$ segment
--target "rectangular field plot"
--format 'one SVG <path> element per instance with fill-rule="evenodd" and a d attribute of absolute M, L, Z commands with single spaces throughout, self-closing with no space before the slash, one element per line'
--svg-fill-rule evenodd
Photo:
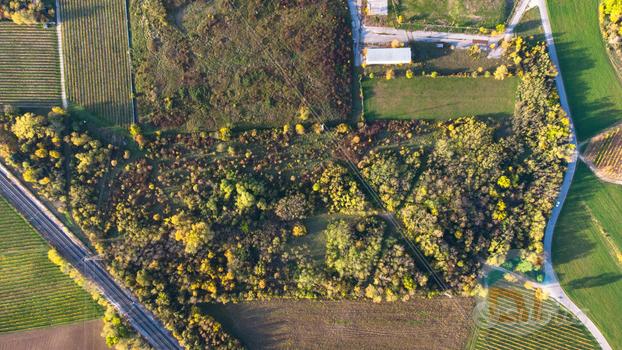
<path fill-rule="evenodd" d="M 221 323 L 225 329 L 242 341 L 248 349 L 355 349 L 362 350 L 391 349 L 424 349 L 431 350 L 464 349 L 472 326 L 473 299 L 467 298 L 435 298 L 429 299 L 416 297 L 406 302 L 374 303 L 367 301 L 356 301 L 342 300 L 338 301 L 284 300 L 258 301 L 224 304 L 211 304 L 206 307 L 207 311 Z"/>
<path fill-rule="evenodd" d="M 518 83 L 518 79 L 514 77 L 501 81 L 490 78 L 428 77 L 415 77 L 411 79 L 401 78 L 386 81 L 384 77 L 363 81 L 365 117 L 370 120 L 379 119 L 435 119 L 444 120 L 464 116 L 489 116 L 498 117 L 513 115 L 516 91 Z"/>
<path fill-rule="evenodd" d="M 133 121 L 133 111 L 131 81 L 131 73 L 128 42 L 127 18 L 124 0 L 60 0 L 60 7 L 64 60 L 68 100 L 71 103 L 83 106 L 90 112 L 111 123 L 122 125 L 127 125 Z"/>
<path fill-rule="evenodd" d="M 91 299 L 90 295 L 64 274 L 47 257 L 49 246 L 1 196 L 0 199 L 0 333 L 50 326 L 49 325 L 71 323 L 81 320 L 98 318 L 102 313 L 101 308 Z"/>
<path fill-rule="evenodd" d="M 399 0 L 397 1 L 389 1 L 393 8 L 398 10 L 397 13 L 403 16 L 406 21 L 415 22 L 419 21 L 424 23 L 450 25 L 469 26 L 479 26 L 492 27 L 500 23 L 504 23 L 511 12 L 514 0 Z"/>
<path fill-rule="evenodd" d="M 31 108 L 49 108 L 56 105 L 61 105 L 61 85 L 56 30 L 52 28 L 47 29 L 37 26 L 21 26 L 8 22 L 0 22 L 0 105 L 12 105 L 16 107 Z"/>

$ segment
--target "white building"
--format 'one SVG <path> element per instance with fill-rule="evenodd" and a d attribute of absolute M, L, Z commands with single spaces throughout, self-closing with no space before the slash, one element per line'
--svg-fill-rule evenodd
<path fill-rule="evenodd" d="M 404 48 L 366 48 L 366 54 L 364 59 L 365 65 L 380 65 L 403 64 L 408 64 L 412 62 L 411 49 L 408 47 Z"/>
<path fill-rule="evenodd" d="M 388 15 L 388 0 L 367 0 L 367 13 L 370 15 L 380 15 L 384 16 Z"/>

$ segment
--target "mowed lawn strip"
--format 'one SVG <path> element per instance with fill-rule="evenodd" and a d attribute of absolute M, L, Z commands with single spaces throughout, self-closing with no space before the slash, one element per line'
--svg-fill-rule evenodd
<path fill-rule="evenodd" d="M 597 134 L 604 129 L 622 120 L 622 86 L 609 60 L 599 26 L 598 17 L 598 0 L 547 0 L 550 12 L 551 22 L 563 77 L 578 138 L 582 141 Z"/>
<path fill-rule="evenodd" d="M 13 208 L 0 196 L 0 333 L 44 327 L 52 325 L 71 323 L 82 320 L 95 319 L 102 315 L 102 310 L 92 299 L 90 295 L 59 270 L 59 268 L 48 260 L 49 246 Z"/>
<path fill-rule="evenodd" d="M 390 6 L 394 6 L 397 2 L 400 9 L 400 13 L 407 20 L 422 20 L 427 23 L 445 24 L 454 25 L 467 25 L 472 26 L 479 25 L 490 27 L 500 23 L 504 23 L 512 8 L 513 1 L 503 0 L 400 0 L 398 1 L 389 1 Z"/>
<path fill-rule="evenodd" d="M 622 215 L 622 186 L 604 183 L 594 176 L 585 164 L 580 164 L 556 228 L 553 245 L 553 262 L 562 285 L 573 301 L 584 311 L 603 333 L 614 349 L 622 349 L 622 276 L 622 269 L 605 235 L 609 236 L 619 249 L 622 248 L 622 226 L 620 222 Z"/>
<path fill-rule="evenodd" d="M 490 78 L 430 77 L 415 77 L 411 79 L 401 78 L 389 80 L 382 78 L 369 79 L 363 82 L 365 115 L 368 120 L 381 119 L 435 119 L 444 120 L 464 116 L 510 116 L 514 110 L 516 92 L 518 84 L 518 78 L 512 77 L 501 81 Z"/>

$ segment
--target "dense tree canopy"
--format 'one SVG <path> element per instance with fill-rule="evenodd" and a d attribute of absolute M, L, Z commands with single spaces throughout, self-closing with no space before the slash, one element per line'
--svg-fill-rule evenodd
<path fill-rule="evenodd" d="M 499 264 L 511 248 L 525 251 L 520 270 L 539 272 L 545 223 L 551 211 L 571 151 L 569 121 L 560 106 L 553 80 L 556 73 L 543 44 L 528 48 L 521 39 L 503 45 L 514 63 L 507 69 L 521 78 L 514 115 L 505 121 L 467 117 L 441 122 L 419 120 L 360 123 L 355 129 L 345 124 L 334 127 L 301 123 L 306 132 L 297 132 L 290 126 L 269 129 L 237 131 L 225 128 L 213 133 L 143 133 L 138 127 L 131 127 L 132 137 L 117 145 L 107 145 L 104 138 L 92 136 L 58 107 L 47 115 L 7 113 L 0 118 L 0 156 L 42 194 L 67 211 L 106 260 L 109 269 L 164 321 L 173 334 L 189 349 L 240 347 L 205 310 L 206 304 L 277 297 L 370 299 L 374 301 L 405 300 L 416 295 L 436 294 L 440 289 L 410 249 L 411 243 L 419 249 L 446 285 L 457 293 L 472 294 L 483 262 Z M 399 222 L 398 228 L 386 219 L 393 212 Z M 120 329 L 109 331 L 111 343 Z"/>
<path fill-rule="evenodd" d="M 54 17 L 54 10 L 53 1 L 47 0 L 0 0 L 0 20 L 5 19 L 10 20 L 17 24 L 23 24 L 30 25 L 38 23 L 44 23 Z"/>

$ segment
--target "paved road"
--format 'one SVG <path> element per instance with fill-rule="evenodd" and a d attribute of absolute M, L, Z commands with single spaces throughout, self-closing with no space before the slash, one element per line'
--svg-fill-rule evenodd
<path fill-rule="evenodd" d="M 85 277 L 93 282 L 104 296 L 155 349 L 183 349 L 176 340 L 153 315 L 141 305 L 137 301 L 130 293 L 116 282 L 99 261 L 90 258 L 92 254 L 44 205 L 25 188 L 19 182 L 4 166 L 0 164 L 0 194 L 6 197 L 43 237 L 53 247 L 73 266 Z"/>
<path fill-rule="evenodd" d="M 545 278 L 542 286 L 548 291 L 551 296 L 570 311 L 581 321 L 594 337 L 602 348 L 606 350 L 612 349 L 600 331 L 584 312 L 567 296 L 561 287 L 558 279 L 553 267 L 552 258 L 552 243 L 555 226 L 570 188 L 577 164 L 577 158 L 575 153 L 574 159 L 569 163 L 562 186 L 559 193 L 557 202 L 560 203 L 553 210 L 545 231 L 544 244 L 546 259 L 544 268 L 545 272 Z M 539 9 L 546 40 L 552 62 L 558 67 L 560 67 L 550 22 L 546 0 L 533 0 L 534 5 L 538 6 Z M 561 106 L 567 113 L 571 123 L 572 137 L 573 144 L 578 148 L 574 124 L 571 117 L 571 113 L 563 81 L 563 76 L 560 69 L 556 78 L 556 85 L 559 93 Z"/>
<path fill-rule="evenodd" d="M 348 5 L 351 19 L 352 29 L 354 57 L 354 65 L 358 67 L 361 65 L 362 58 L 361 53 L 361 39 L 362 31 L 361 27 L 362 19 L 362 0 L 348 0 Z"/>
<path fill-rule="evenodd" d="M 559 63 L 550 23 L 546 0 L 522 0 L 509 22 L 504 34 L 497 36 L 489 36 L 451 33 L 416 31 L 410 32 L 393 28 L 377 27 L 368 27 L 361 24 L 359 13 L 356 30 L 362 32 L 353 37 L 355 41 L 361 37 L 364 44 L 388 43 L 396 39 L 401 42 L 419 41 L 430 42 L 443 42 L 461 47 L 470 46 L 474 40 L 493 42 L 497 42 L 502 39 L 509 39 L 526 11 L 537 6 L 539 9 L 546 40 L 552 62 L 559 68 Z M 545 280 L 541 286 L 557 301 L 565 307 L 577 317 L 591 333 L 603 349 L 607 350 L 611 349 L 610 345 L 597 327 L 589 318 L 564 292 L 555 273 L 551 259 L 552 247 L 552 240 L 555 226 L 571 185 L 576 169 L 577 155 L 569 164 L 557 200 L 558 204 L 553 210 L 545 231 L 544 244 L 546 259 L 544 268 L 545 272 Z M 559 93 L 561 105 L 568 115 L 571 123 L 572 137 L 572 142 L 578 150 L 578 146 L 562 75 L 561 70 L 556 78 L 556 85 Z M 490 53 L 491 58 L 501 55 L 501 49 L 497 48 Z M 349 0 L 352 5 L 361 0 Z M 351 6 L 351 11 L 357 7 Z"/>

